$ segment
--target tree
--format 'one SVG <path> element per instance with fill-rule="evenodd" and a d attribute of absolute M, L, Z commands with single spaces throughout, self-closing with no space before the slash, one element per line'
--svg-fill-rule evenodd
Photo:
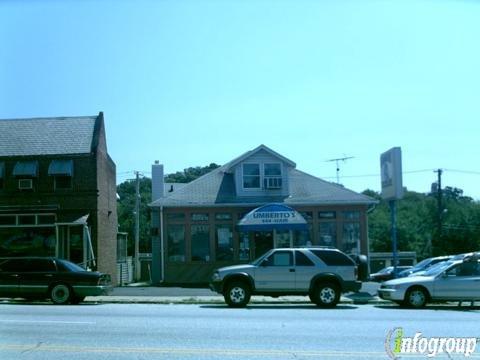
<path fill-rule="evenodd" d="M 204 175 L 217 168 L 221 166 L 214 163 L 211 163 L 210 165 L 203 167 L 190 167 L 185 169 L 181 172 L 177 171 L 176 173 L 166 175 L 165 182 L 170 183 L 187 183 L 193 181 L 199 177 Z"/>
<path fill-rule="evenodd" d="M 118 215 L 119 231 L 128 233 L 128 255 L 132 256 L 134 252 L 134 245 L 135 215 L 134 217 L 135 206 L 136 180 L 128 180 L 116 186 L 117 192 L 120 198 L 117 206 Z M 151 214 L 148 206 L 151 202 L 151 189 L 152 183 L 150 178 L 142 177 L 140 180 L 140 229 L 139 248 L 140 252 L 151 252 L 150 224 Z M 173 174 L 167 174 L 165 177 L 165 182 L 182 183 L 190 182 L 203 175 L 219 167 L 220 166 L 212 162 L 210 165 L 203 167 L 190 167 L 181 172 L 177 172 Z"/>
<path fill-rule="evenodd" d="M 397 202 L 397 234 L 398 250 L 403 251 L 415 251 L 420 259 L 434 255 L 451 254 L 474 251 L 480 249 L 480 203 L 464 195 L 462 190 L 454 187 L 446 187 L 442 192 L 442 225 L 440 235 L 438 231 L 439 212 L 436 193 L 424 194 L 410 191 L 406 192 L 403 199 Z M 383 200 L 379 194 L 371 190 L 362 192 L 380 202 L 369 215 L 369 225 L 370 251 L 392 251 L 390 211 L 387 201 Z"/>

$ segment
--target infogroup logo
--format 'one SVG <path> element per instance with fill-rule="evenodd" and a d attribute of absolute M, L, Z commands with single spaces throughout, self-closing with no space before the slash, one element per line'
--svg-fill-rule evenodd
<path fill-rule="evenodd" d="M 423 355 L 429 358 L 434 357 L 445 352 L 450 357 L 451 355 L 458 354 L 468 357 L 475 352 L 477 341 L 476 337 L 467 338 L 453 337 L 424 337 L 421 332 L 416 332 L 413 337 L 408 337 L 404 336 L 404 330 L 400 326 L 388 331 L 385 343 L 385 348 L 388 355 L 392 360 L 400 359 L 400 355 Z"/>

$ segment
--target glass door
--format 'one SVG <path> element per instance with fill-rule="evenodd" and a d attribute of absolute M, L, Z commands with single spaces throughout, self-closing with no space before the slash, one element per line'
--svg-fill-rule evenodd
<path fill-rule="evenodd" d="M 292 241 L 292 231 L 290 230 L 275 230 L 274 232 L 275 248 L 290 248 L 293 246 Z"/>
<path fill-rule="evenodd" d="M 273 231 L 256 231 L 258 232 L 254 232 L 254 258 L 257 258 L 264 254 L 268 251 L 272 249 L 274 246 L 273 235 Z"/>

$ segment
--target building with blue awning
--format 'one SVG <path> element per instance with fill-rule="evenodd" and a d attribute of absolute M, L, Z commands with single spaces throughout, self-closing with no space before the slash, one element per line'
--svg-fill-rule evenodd
<path fill-rule="evenodd" d="M 295 163 L 264 145 L 260 145 L 194 181 L 179 187 L 173 187 L 163 182 L 163 165 L 157 163 L 152 166 L 152 201 L 150 205 L 152 213 L 152 279 L 154 283 L 191 284 L 206 283 L 215 268 L 240 263 L 250 262 L 272 248 L 307 246 L 331 246 L 352 254 L 368 254 L 367 225 L 367 211 L 376 201 L 369 197 L 347 189 L 340 185 L 326 181 L 298 170 Z"/>

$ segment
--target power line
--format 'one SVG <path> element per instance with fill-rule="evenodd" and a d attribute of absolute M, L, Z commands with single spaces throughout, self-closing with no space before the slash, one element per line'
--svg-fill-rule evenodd
<path fill-rule="evenodd" d="M 451 169 L 444 169 L 445 171 L 452 172 L 467 174 L 476 175 L 480 175 L 480 172 L 474 171 L 463 170 Z"/>

